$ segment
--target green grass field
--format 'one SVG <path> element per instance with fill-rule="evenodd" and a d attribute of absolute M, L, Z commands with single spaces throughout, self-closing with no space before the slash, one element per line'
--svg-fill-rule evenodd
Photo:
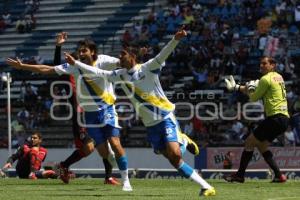
<path fill-rule="evenodd" d="M 8 179 L 0 179 L 0 200 L 42 200 L 46 199 L 65 200 L 87 200 L 91 199 L 124 200 L 146 200 L 150 199 L 173 200 L 211 199 L 216 200 L 300 200 L 300 181 L 289 181 L 283 184 L 270 183 L 269 180 L 261 180 L 257 181 L 251 180 L 247 181 L 243 184 L 233 183 L 227 183 L 222 180 L 212 180 L 208 181 L 217 189 L 217 195 L 213 197 L 198 197 L 199 188 L 196 184 L 188 180 L 168 180 L 154 179 L 150 180 L 136 179 L 131 180 L 134 191 L 129 193 L 121 191 L 121 186 L 116 186 L 104 185 L 102 179 L 76 179 L 71 181 L 70 184 L 64 184 L 59 180 L 20 180 L 13 177 Z"/>

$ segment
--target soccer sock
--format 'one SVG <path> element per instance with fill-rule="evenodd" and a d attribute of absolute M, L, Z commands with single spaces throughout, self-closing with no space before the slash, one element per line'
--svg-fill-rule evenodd
<path fill-rule="evenodd" d="M 103 162 L 105 169 L 105 179 L 107 179 L 111 177 L 112 175 L 112 168 L 113 168 L 111 164 L 109 163 L 108 159 L 103 158 Z"/>
<path fill-rule="evenodd" d="M 184 140 L 184 144 L 180 144 L 180 149 L 182 157 L 183 156 L 186 150 L 187 143 L 186 145 Z"/>
<path fill-rule="evenodd" d="M 200 176 L 197 172 L 186 163 L 184 162 L 182 162 L 182 163 L 177 170 L 178 170 L 180 174 L 187 178 L 189 178 L 191 179 L 202 186 L 202 188 L 207 189 L 209 189 L 213 187 L 211 186 L 201 177 Z"/>
<path fill-rule="evenodd" d="M 79 150 L 78 149 L 76 150 L 64 161 L 60 163 L 63 167 L 68 168 L 69 168 L 69 166 L 77 162 L 83 158 L 84 156 L 85 158 L 85 154 Z"/>
<path fill-rule="evenodd" d="M 239 169 L 237 173 L 238 176 L 243 177 L 244 177 L 246 169 L 249 163 L 250 162 L 254 151 L 248 151 L 244 150 L 242 153 Z"/>
<path fill-rule="evenodd" d="M 125 155 L 121 157 L 116 159 L 117 163 L 121 173 L 121 175 L 123 182 L 124 184 L 124 182 L 129 180 L 128 175 L 128 163 L 127 158 Z"/>
<path fill-rule="evenodd" d="M 281 173 L 279 168 L 277 164 L 273 158 L 273 156 L 272 152 L 268 150 L 269 151 L 267 151 L 262 154 L 264 158 L 264 159 L 269 166 L 274 172 L 275 177 L 280 177 Z"/>

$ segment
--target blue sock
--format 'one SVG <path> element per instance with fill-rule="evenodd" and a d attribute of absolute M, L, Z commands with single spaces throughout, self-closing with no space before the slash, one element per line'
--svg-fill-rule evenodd
<path fill-rule="evenodd" d="M 194 170 L 189 165 L 184 162 L 179 166 L 180 167 L 176 170 L 178 170 L 178 172 L 186 178 L 189 178 L 192 174 Z"/>
<path fill-rule="evenodd" d="M 127 170 L 128 166 L 128 163 L 127 156 L 125 155 L 121 157 L 116 159 L 116 161 L 120 170 Z"/>

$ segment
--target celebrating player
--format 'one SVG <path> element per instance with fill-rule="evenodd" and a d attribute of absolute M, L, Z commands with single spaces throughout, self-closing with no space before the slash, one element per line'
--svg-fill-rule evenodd
<path fill-rule="evenodd" d="M 108 158 L 107 139 L 116 155 L 116 161 L 121 173 L 123 185 L 122 190 L 125 191 L 133 191 L 128 176 L 128 164 L 127 157 L 119 139 L 120 135 L 117 113 L 116 114 L 114 103 L 116 98 L 114 92 L 112 84 L 101 78 L 89 78 L 82 75 L 82 71 L 80 69 L 72 67 L 66 64 L 60 65 L 54 67 L 46 65 L 36 65 L 24 64 L 18 59 L 16 60 L 9 58 L 6 61 L 8 65 L 12 66 L 17 69 L 22 69 L 45 74 L 60 74 L 73 75 L 75 79 L 77 94 L 76 92 L 77 101 L 80 107 L 84 108 L 85 125 L 87 128 L 88 135 L 94 140 L 97 151 L 104 158 Z M 97 55 L 97 46 L 91 39 L 79 40 L 77 53 L 81 62 L 92 65 L 96 68 L 100 68 L 108 70 L 113 70 L 119 63 L 119 59 L 104 55 Z M 89 141 L 89 145 L 85 145 L 84 151 L 80 152 L 82 156 L 86 156 L 93 152 L 94 145 Z"/>
<path fill-rule="evenodd" d="M 81 72 L 81 70 L 94 76 L 106 77 L 109 82 L 122 82 L 121 86 L 124 91 L 134 106 L 138 115 L 140 116 L 147 129 L 147 137 L 153 148 L 155 153 L 162 153 L 177 170 L 186 178 L 190 178 L 202 186 L 200 194 L 206 196 L 211 196 L 216 194 L 215 189 L 204 180 L 199 175 L 193 168 L 183 161 L 182 156 L 185 149 L 183 142 L 186 138 L 185 134 L 181 134 L 180 128 L 173 112 L 175 109 L 175 105 L 170 102 L 165 96 L 160 84 L 158 75 L 163 67 L 162 63 L 164 62 L 174 49 L 182 38 L 188 34 L 183 30 L 181 30 L 176 33 L 174 37 L 162 50 L 156 57 L 143 64 L 139 64 L 136 62 L 138 49 L 128 48 L 123 50 L 120 55 L 120 64 L 123 69 L 111 71 L 107 71 L 95 68 L 75 60 L 70 54 L 65 53 L 66 59 L 69 64 L 77 66 Z M 197 145 L 189 141 L 189 145 L 194 145 L 194 149 L 197 150 Z"/>
<path fill-rule="evenodd" d="M 69 183 L 69 174 L 68 170 L 71 165 L 80 160 L 84 157 L 90 154 L 94 148 L 94 143 L 92 138 L 86 133 L 86 129 L 78 125 L 78 114 L 73 114 L 72 119 L 72 128 L 74 137 L 74 141 L 76 149 L 67 159 L 59 163 L 57 167 L 61 178 L 65 183 Z M 112 159 L 103 158 L 104 168 L 105 166 L 105 179 L 104 183 L 107 184 L 118 185 L 120 184 L 116 178 L 112 177 L 112 171 L 113 165 L 108 161 L 114 159 L 114 153 L 111 149 L 111 147 L 108 142 L 107 147 L 109 151 L 109 157 L 107 157 Z M 57 35 L 56 40 L 56 46 L 54 56 L 54 65 L 61 65 L 61 47 L 67 39 L 67 32 L 62 32 Z M 83 109 L 80 107 L 78 105 L 76 97 L 76 86 L 74 76 L 70 74 L 69 79 L 72 86 L 72 94 L 71 101 L 73 113 L 82 113 Z"/>
<path fill-rule="evenodd" d="M 229 182 L 238 182 L 243 183 L 244 179 L 245 171 L 252 157 L 255 148 L 256 146 L 266 162 L 273 171 L 275 176 L 272 182 L 286 182 L 286 177 L 281 172 L 274 159 L 272 153 L 268 148 L 271 142 L 278 136 L 284 133 L 288 126 L 289 120 L 285 86 L 282 76 L 275 71 L 276 63 L 274 59 L 270 57 L 263 57 L 260 62 L 260 70 L 263 75 L 257 85 L 257 81 L 250 81 L 244 86 L 235 83 L 235 81 L 231 75 L 229 80 L 225 79 L 227 89 L 230 91 L 240 91 L 249 95 L 251 101 L 255 101 L 262 99 L 264 104 L 265 114 L 266 117 L 251 134 L 246 138 L 244 151 L 241 156 L 240 165 L 238 171 L 235 173 L 224 177 L 225 180 Z"/>
<path fill-rule="evenodd" d="M 40 146 L 42 142 L 42 138 L 41 133 L 37 132 L 34 132 L 31 136 L 31 140 L 29 141 L 25 144 L 19 147 L 15 153 L 9 157 L 6 163 L 3 167 L 4 170 L 12 167 L 13 163 L 17 160 L 18 160 L 16 167 L 16 172 L 20 179 L 21 178 L 27 178 L 31 179 L 44 178 L 57 178 L 56 174 L 53 170 L 49 170 L 39 171 L 41 167 L 42 162 L 45 160 L 47 153 L 47 149 L 44 148 Z"/>

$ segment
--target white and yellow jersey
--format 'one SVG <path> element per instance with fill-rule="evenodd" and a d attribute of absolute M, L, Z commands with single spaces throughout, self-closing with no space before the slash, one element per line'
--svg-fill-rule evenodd
<path fill-rule="evenodd" d="M 112 83 L 107 81 L 107 79 L 102 77 L 96 77 L 95 75 L 91 75 L 83 74 L 82 70 L 78 68 L 75 68 L 66 63 L 65 64 L 59 65 L 54 67 L 57 74 L 61 75 L 65 74 L 69 75 L 73 75 L 75 80 L 76 86 L 76 93 L 77 101 L 82 108 L 87 112 L 102 110 L 109 105 L 113 105 L 116 99 Z M 97 60 L 93 63 L 93 67 L 98 69 L 109 70 L 115 70 L 119 63 L 119 59 L 105 55 L 98 55 Z"/>
<path fill-rule="evenodd" d="M 103 70 L 94 68 L 77 61 L 75 65 L 86 73 L 92 73 L 97 76 L 103 77 L 107 77 L 108 80 L 112 82 L 119 82 L 122 88 L 128 97 L 131 101 L 138 115 L 142 120 L 145 126 L 149 127 L 154 125 L 169 117 L 170 114 L 172 114 L 176 106 L 170 102 L 165 95 L 162 89 L 158 76 L 160 72 L 164 62 L 174 49 L 179 42 L 173 38 L 162 50 L 155 58 L 149 60 L 148 62 L 134 66 L 131 70 L 121 69 L 120 70 L 108 71 Z"/>

